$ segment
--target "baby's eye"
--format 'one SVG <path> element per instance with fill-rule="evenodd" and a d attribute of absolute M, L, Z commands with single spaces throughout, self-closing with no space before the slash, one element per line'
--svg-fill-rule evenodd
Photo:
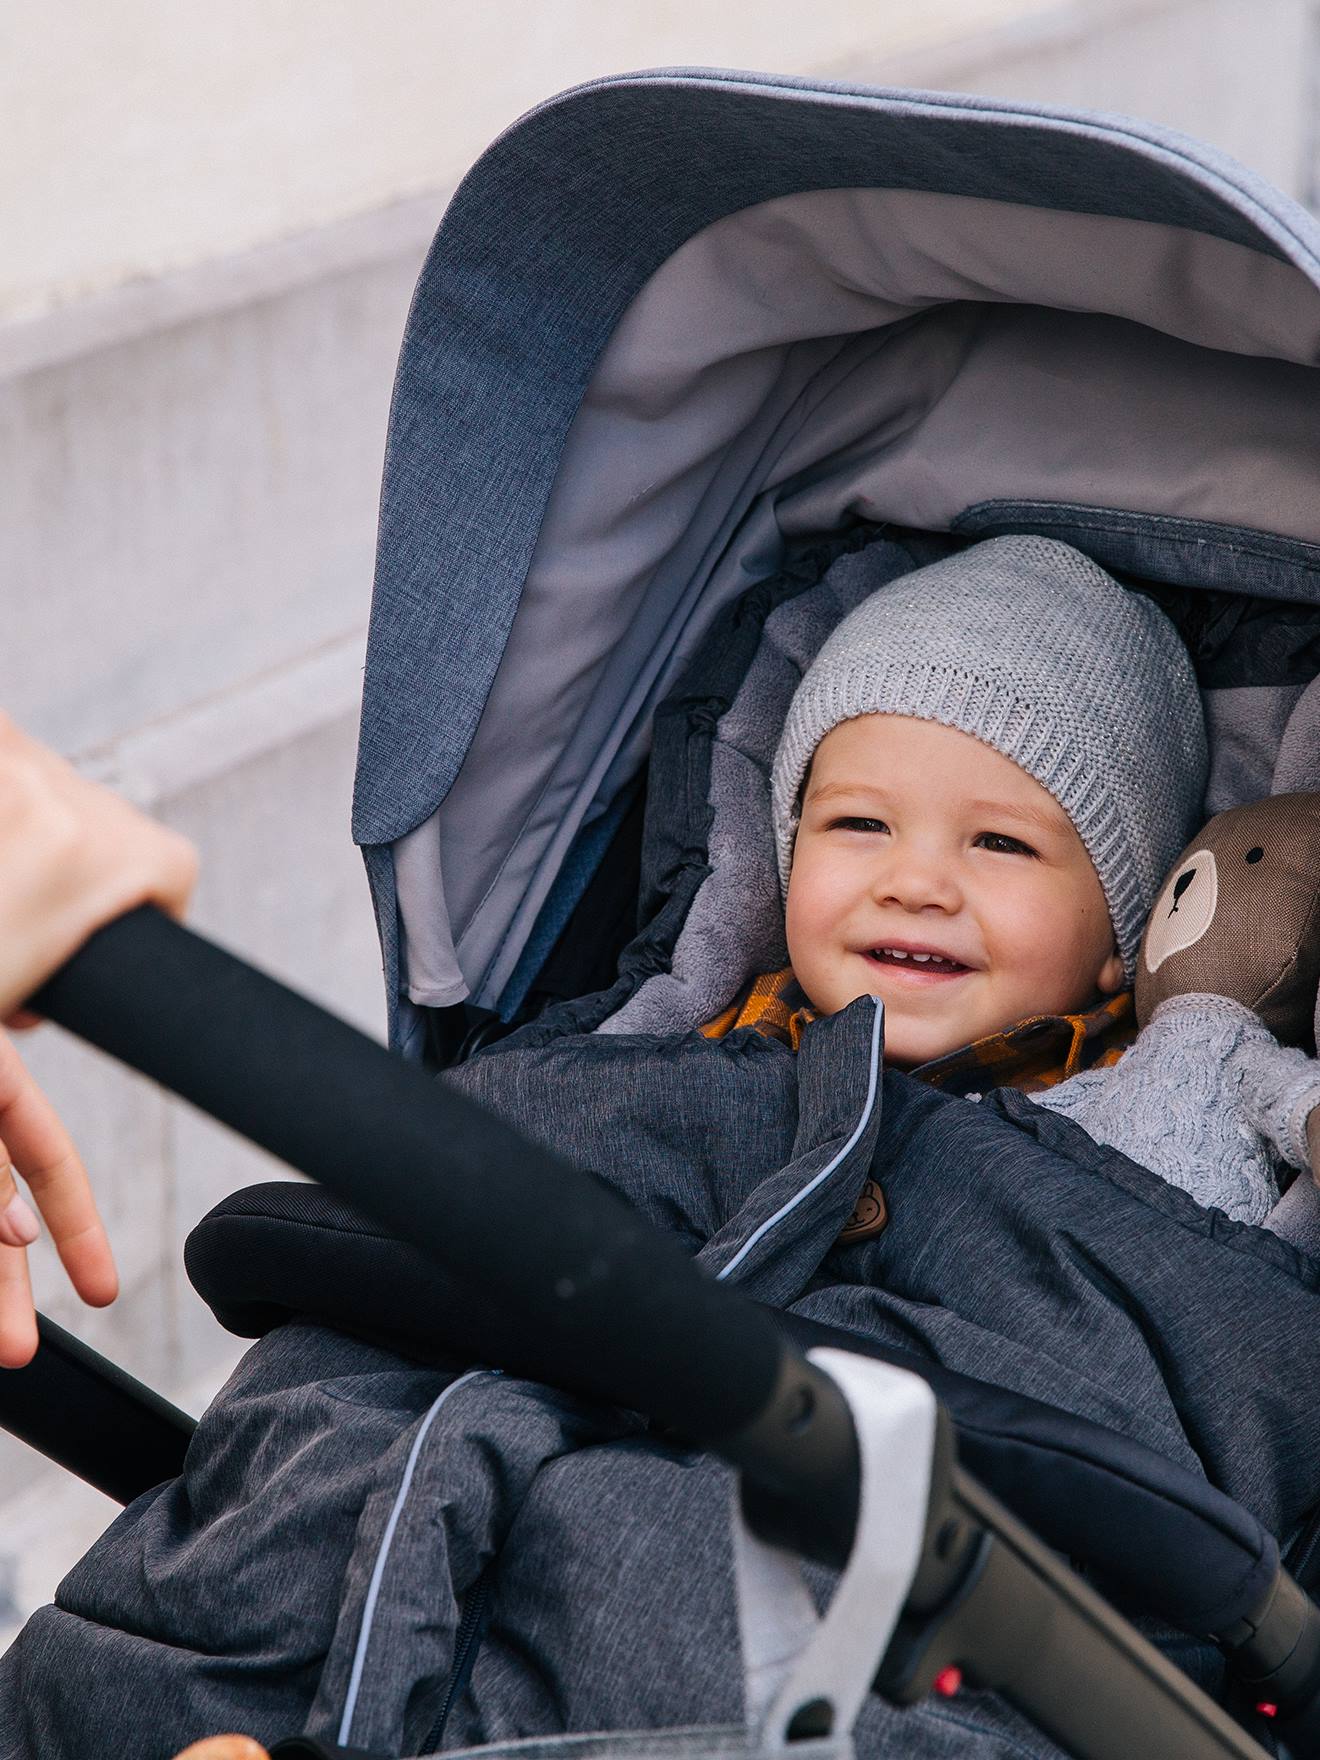
<path fill-rule="evenodd" d="M 1037 853 L 1033 848 L 1022 841 L 1005 834 L 991 833 L 984 833 L 976 840 L 977 844 L 997 853 L 1015 854 L 1034 857 Z"/>
<path fill-rule="evenodd" d="M 889 829 L 886 823 L 878 819 L 856 816 L 844 816 L 833 821 L 831 828 L 858 831 L 868 833 L 885 832 Z"/>

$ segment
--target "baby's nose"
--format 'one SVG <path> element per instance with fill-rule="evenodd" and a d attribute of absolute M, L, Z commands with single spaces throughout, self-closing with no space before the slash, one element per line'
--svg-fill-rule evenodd
<path fill-rule="evenodd" d="M 882 902 L 889 901 L 906 910 L 915 911 L 931 908 L 947 911 L 956 910 L 961 904 L 961 894 L 951 865 L 936 852 L 912 847 L 892 852 L 887 861 L 879 865 L 875 878 L 875 893 Z"/>

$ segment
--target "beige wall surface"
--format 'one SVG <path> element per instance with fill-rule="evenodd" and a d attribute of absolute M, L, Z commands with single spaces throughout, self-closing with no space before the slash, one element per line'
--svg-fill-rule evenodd
<path fill-rule="evenodd" d="M 122 284 L 278 239 L 456 179 L 487 143 L 525 109 L 575 83 L 631 68 L 677 64 L 801 71 L 848 59 L 861 47 L 872 58 L 957 39 L 1004 18 L 1047 10 L 1049 0 L 819 1 L 808 9 L 797 0 L 646 0 L 645 4 L 604 4 L 599 0 L 387 0 L 221 0 L 207 7 L 164 0 L 0 0 L 0 103 L 5 169 L 0 188 L 0 237 L 22 244 L 0 254 L 0 320 L 31 316 Z"/>

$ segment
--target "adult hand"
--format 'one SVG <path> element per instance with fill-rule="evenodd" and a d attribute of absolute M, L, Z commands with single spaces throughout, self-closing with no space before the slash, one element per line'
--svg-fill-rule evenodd
<path fill-rule="evenodd" d="M 94 930 L 140 904 L 154 903 L 172 915 L 181 917 L 196 879 L 197 857 L 187 840 L 147 817 L 113 792 L 80 776 L 67 762 L 0 713 L 0 1020 L 29 1025 L 33 1017 L 15 1012 L 22 1001 L 67 960 Z"/>
<path fill-rule="evenodd" d="M 34 1025 L 37 1019 L 17 1006 L 68 959 L 94 930 L 142 903 L 154 903 L 173 915 L 182 915 L 196 878 L 197 856 L 185 839 L 154 822 L 110 791 L 81 777 L 71 766 L 0 713 L 0 1016 L 13 1026 Z M 67 1273 L 81 1298 L 96 1306 L 113 1301 L 118 1278 L 85 1171 L 71 1139 L 7 1037 L 0 1031 L 0 1367 L 19 1367 L 32 1357 L 38 1340 L 25 1250 L 40 1232 L 37 1218 L 18 1190 L 15 1172 L 27 1183 Z"/>
<path fill-rule="evenodd" d="M 85 1169 L 69 1134 L 27 1070 L 10 1038 L 0 1031 L 0 1368 L 20 1367 L 32 1359 L 38 1340 L 26 1249 L 40 1234 L 37 1218 L 17 1188 L 15 1169 L 23 1177 L 37 1204 L 65 1270 L 79 1296 L 92 1306 L 104 1306 L 115 1299 L 119 1285 L 110 1247 L 93 1198 Z"/>

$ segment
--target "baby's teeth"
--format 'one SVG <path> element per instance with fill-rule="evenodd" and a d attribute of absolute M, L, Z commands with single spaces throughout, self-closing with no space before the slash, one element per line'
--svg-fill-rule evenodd
<path fill-rule="evenodd" d="M 914 953 L 910 956 L 915 960 L 924 963 L 930 960 L 932 956 L 928 954 Z"/>
<path fill-rule="evenodd" d="M 908 956 L 906 952 L 895 949 L 886 950 L 891 958 L 896 959 L 906 959 Z"/>

